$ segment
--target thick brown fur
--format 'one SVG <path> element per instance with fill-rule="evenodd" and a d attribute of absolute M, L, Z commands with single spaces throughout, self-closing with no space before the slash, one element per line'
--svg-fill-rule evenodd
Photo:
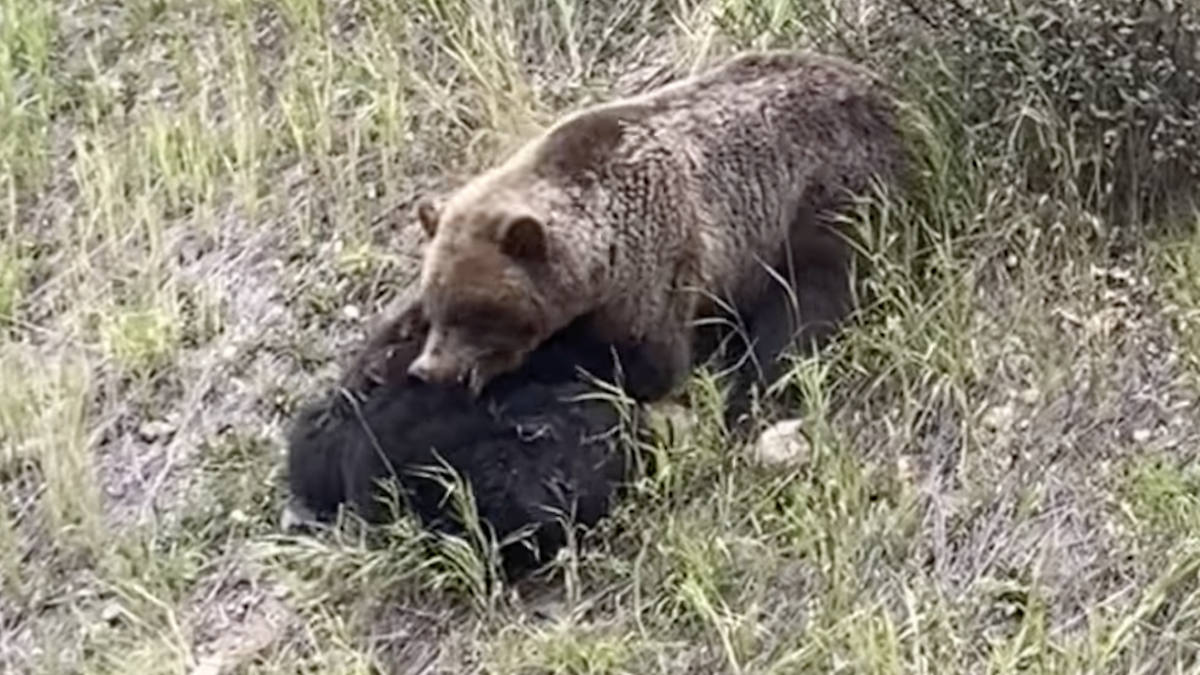
<path fill-rule="evenodd" d="M 476 177 L 441 204 L 426 199 L 417 212 L 429 240 L 421 273 L 421 290 L 430 321 L 430 336 L 410 372 L 428 381 L 467 381 L 476 392 L 498 374 L 512 370 L 546 337 L 579 317 L 587 317 L 600 339 L 634 347 L 659 370 L 625 384 L 630 395 L 644 401 L 664 398 L 685 378 L 693 363 L 693 321 L 723 314 L 723 306 L 762 326 L 748 329 L 752 339 L 768 333 L 765 346 L 751 345 L 758 380 L 779 372 L 774 357 L 799 331 L 817 340 L 836 326 L 848 311 L 848 252 L 830 217 L 876 179 L 889 184 L 903 172 L 905 156 L 892 97 L 872 73 L 837 57 L 804 52 L 768 51 L 742 54 L 713 69 L 643 95 L 589 108 L 567 117 L 498 166 Z"/>

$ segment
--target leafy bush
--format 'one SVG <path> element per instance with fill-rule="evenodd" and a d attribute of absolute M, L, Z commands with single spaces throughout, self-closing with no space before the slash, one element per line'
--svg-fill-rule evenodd
<path fill-rule="evenodd" d="M 885 69 L 910 92 L 921 91 L 926 104 L 934 99 L 953 110 L 970 145 L 985 158 L 993 175 L 1011 185 L 1085 209 L 1115 224 L 1146 222 L 1192 200 L 1200 170 L 1200 19 L 1196 6 L 1164 0 L 902 0 L 881 10 L 871 40 L 859 40 L 858 54 Z"/>

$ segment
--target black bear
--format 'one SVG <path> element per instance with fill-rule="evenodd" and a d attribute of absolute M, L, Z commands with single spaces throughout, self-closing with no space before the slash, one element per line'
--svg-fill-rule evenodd
<path fill-rule="evenodd" d="M 291 519 L 327 521 L 345 503 L 367 522 L 380 523 L 389 515 L 378 480 L 396 476 L 406 504 L 428 528 L 460 535 L 463 531 L 443 483 L 422 473 L 443 464 L 453 467 L 471 488 L 480 520 L 499 541 L 526 528 L 533 528 L 532 542 L 522 540 L 500 548 L 503 573 L 510 578 L 522 576 L 550 560 L 565 543 L 568 536 L 559 518 L 590 528 L 604 517 L 641 457 L 630 452 L 648 437 L 639 406 L 623 408 L 580 374 L 580 369 L 603 381 L 619 383 L 630 366 L 620 359 L 628 357 L 592 339 L 582 322 L 566 327 L 539 348 L 522 368 L 494 380 L 477 400 L 464 386 L 429 384 L 407 374 L 410 363 L 421 352 L 429 323 L 419 300 L 410 292 L 370 337 L 333 392 L 304 406 L 287 431 Z"/>

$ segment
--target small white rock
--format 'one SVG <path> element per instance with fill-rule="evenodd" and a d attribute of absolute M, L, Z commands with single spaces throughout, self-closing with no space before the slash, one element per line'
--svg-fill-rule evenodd
<path fill-rule="evenodd" d="M 309 509 L 293 501 L 289 500 L 282 512 L 280 522 L 280 527 L 283 531 L 288 532 L 300 529 L 317 522 L 316 516 Z"/>
<path fill-rule="evenodd" d="M 168 422 L 160 420 L 151 420 L 142 425 L 139 431 L 142 438 L 148 441 L 161 440 L 166 438 L 173 434 L 176 429 L 174 425 Z"/>
<path fill-rule="evenodd" d="M 802 419 L 791 419 L 776 423 L 763 432 L 751 448 L 751 459 L 764 467 L 777 468 L 793 468 L 804 463 L 809 458 L 809 442 L 801 433 Z"/>
<path fill-rule="evenodd" d="M 110 602 L 103 607 L 101 613 L 101 617 L 104 622 L 108 624 L 115 624 L 120 620 L 124 613 L 124 612 L 120 605 L 114 602 Z"/>
<path fill-rule="evenodd" d="M 999 430 L 1011 426 L 1015 413 L 1014 405 L 1007 403 L 992 407 L 983 417 L 981 421 L 983 425 L 993 430 Z"/>

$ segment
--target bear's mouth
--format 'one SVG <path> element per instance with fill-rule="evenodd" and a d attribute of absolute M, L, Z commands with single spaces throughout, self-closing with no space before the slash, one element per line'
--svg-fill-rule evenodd
<path fill-rule="evenodd" d="M 529 353 L 528 349 L 509 349 L 494 349 L 482 356 L 472 360 L 471 364 L 464 374 L 464 383 L 474 397 L 479 397 L 488 386 L 497 379 L 521 369 Z"/>

